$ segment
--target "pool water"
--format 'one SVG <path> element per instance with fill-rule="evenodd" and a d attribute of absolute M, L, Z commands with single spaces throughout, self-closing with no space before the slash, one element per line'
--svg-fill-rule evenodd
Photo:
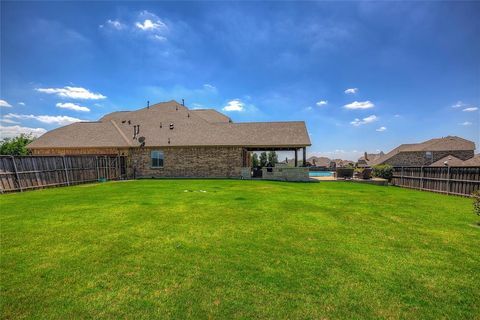
<path fill-rule="evenodd" d="M 333 176 L 333 172 L 323 171 L 310 171 L 309 174 L 310 177 L 329 177 Z"/>

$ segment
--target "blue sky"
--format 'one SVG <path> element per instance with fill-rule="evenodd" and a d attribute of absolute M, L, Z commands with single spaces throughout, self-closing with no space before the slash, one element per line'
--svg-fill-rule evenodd
<path fill-rule="evenodd" d="M 151 102 L 185 99 L 189 108 L 214 108 L 227 114 L 235 121 L 305 120 L 312 140 L 309 154 L 355 159 L 364 152 L 388 151 L 397 145 L 450 135 L 459 135 L 480 144 L 479 113 L 480 93 L 480 2 L 173 2 L 1 2 L 1 62 L 0 123 L 3 137 L 28 130 L 36 134 L 78 120 L 95 120 L 112 111 L 137 109 Z"/>

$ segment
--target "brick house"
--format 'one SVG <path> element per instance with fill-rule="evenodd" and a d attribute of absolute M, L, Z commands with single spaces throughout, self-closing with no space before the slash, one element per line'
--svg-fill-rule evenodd
<path fill-rule="evenodd" d="M 33 155 L 117 155 L 126 157 L 128 173 L 138 177 L 242 177 L 242 168 L 250 167 L 250 152 L 260 150 L 292 150 L 296 154 L 301 148 L 305 156 L 307 146 L 311 144 L 304 121 L 233 123 L 230 118 L 213 109 L 191 110 L 175 101 L 168 101 L 134 111 L 122 111 L 110 113 L 95 122 L 79 122 L 55 129 L 46 133 L 27 146 Z"/>
<path fill-rule="evenodd" d="M 364 155 L 357 160 L 357 167 L 361 168 L 370 167 L 374 161 L 378 160 L 379 159 L 385 155 L 383 152 L 378 153 L 374 154 L 375 153 L 369 154 L 366 152 L 365 151 Z"/>
<path fill-rule="evenodd" d="M 475 143 L 471 141 L 455 136 L 447 136 L 447 137 L 432 139 L 424 142 L 412 144 L 402 144 L 388 153 L 370 162 L 369 165 L 374 166 L 372 165 L 388 164 L 394 166 L 429 166 L 449 156 L 454 157 L 462 162 L 474 158 Z"/>

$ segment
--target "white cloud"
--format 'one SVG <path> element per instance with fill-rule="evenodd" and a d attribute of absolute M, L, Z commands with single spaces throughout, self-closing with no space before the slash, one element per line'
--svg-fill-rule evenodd
<path fill-rule="evenodd" d="M 112 20 L 110 19 L 106 21 L 106 23 L 99 26 L 100 28 L 104 28 L 106 26 L 117 30 L 121 30 L 126 28 L 127 26 L 118 20 Z"/>
<path fill-rule="evenodd" d="M 314 109 L 310 106 L 307 107 L 303 110 L 307 111 L 311 111 Z"/>
<path fill-rule="evenodd" d="M 19 105 L 23 106 L 27 105 L 23 102 L 18 102 Z"/>
<path fill-rule="evenodd" d="M 366 117 L 361 120 L 357 118 L 351 122 L 349 123 L 355 126 L 358 126 L 368 124 L 374 122 L 378 120 L 378 117 L 374 115 L 373 115 Z"/>
<path fill-rule="evenodd" d="M 168 40 L 166 34 L 169 32 L 169 28 L 165 22 L 156 15 L 148 11 L 144 10 L 135 14 L 133 21 L 129 20 L 129 22 L 122 22 L 119 20 L 108 19 L 104 24 L 100 25 L 100 29 L 107 31 L 107 30 L 112 31 L 110 30 L 122 31 L 122 36 L 129 37 L 136 34 L 137 35 L 142 34 L 147 39 L 160 43 L 166 42 Z M 169 51 L 159 53 L 163 55 L 170 55 Z"/>
<path fill-rule="evenodd" d="M 399 118 L 402 116 L 398 114 L 395 114 L 394 116 L 395 118 Z"/>
<path fill-rule="evenodd" d="M 33 128 L 18 126 L 19 125 L 11 126 L 4 126 L 0 125 L 0 137 L 3 138 L 11 138 L 21 135 L 19 134 L 24 134 L 36 136 L 36 137 L 41 135 L 47 132 L 47 130 L 43 128 Z"/>
<path fill-rule="evenodd" d="M 345 90 L 344 93 L 347 94 L 356 94 L 358 92 L 358 88 L 349 88 Z"/>
<path fill-rule="evenodd" d="M 452 104 L 452 108 L 458 108 L 466 106 L 466 104 L 461 101 L 457 101 L 453 106 Z"/>
<path fill-rule="evenodd" d="M 4 119 L 10 119 L 31 120 L 35 120 L 43 123 L 50 124 L 67 125 L 76 122 L 85 121 L 80 119 L 67 116 L 61 116 L 39 115 L 27 115 L 10 113 L 6 115 L 5 114 Z"/>
<path fill-rule="evenodd" d="M 106 23 L 110 26 L 118 30 L 120 30 L 126 27 L 125 25 L 118 20 L 112 20 L 108 19 Z"/>
<path fill-rule="evenodd" d="M 236 99 L 228 102 L 226 106 L 221 109 L 224 111 L 228 111 L 226 112 L 235 111 L 241 112 L 245 110 L 245 105 L 240 100 Z"/>
<path fill-rule="evenodd" d="M 67 102 L 69 103 L 58 103 L 57 102 L 56 107 L 66 109 L 77 111 L 88 112 L 91 110 L 88 107 L 80 106 L 76 104 Z"/>
<path fill-rule="evenodd" d="M 8 102 L 4 100 L 0 100 L 0 107 L 12 107 Z"/>
<path fill-rule="evenodd" d="M 382 126 L 378 128 L 375 130 L 378 132 L 383 132 L 387 130 L 388 129 L 384 126 Z"/>
<path fill-rule="evenodd" d="M 363 101 L 361 102 L 355 101 L 351 103 L 343 106 L 347 109 L 366 109 L 373 108 L 374 106 L 374 104 L 370 101 Z"/>
<path fill-rule="evenodd" d="M 167 38 L 163 36 L 159 35 L 154 35 L 152 38 L 153 40 L 162 41 L 162 42 L 167 40 Z"/>
<path fill-rule="evenodd" d="M 201 109 L 204 107 L 202 104 L 196 103 L 192 103 L 192 109 L 196 110 Z"/>
<path fill-rule="evenodd" d="M 218 89 L 214 86 L 210 84 L 204 84 L 203 87 L 208 90 L 215 91 Z"/>
<path fill-rule="evenodd" d="M 11 119 L 5 118 L 4 119 L 0 119 L 0 122 L 11 124 L 18 124 L 20 123 Z"/>
<path fill-rule="evenodd" d="M 470 108 L 466 108 L 461 111 L 468 112 L 473 112 L 478 110 L 478 107 L 468 107 Z"/>
<path fill-rule="evenodd" d="M 321 100 L 317 102 L 316 105 L 320 107 L 320 106 L 324 106 L 328 104 L 328 101 L 324 100 Z"/>
<path fill-rule="evenodd" d="M 145 19 L 142 24 L 141 22 L 136 22 L 136 27 L 144 31 L 166 29 L 167 27 L 165 23 L 158 19 L 157 21 L 153 21 L 149 19 Z"/>
<path fill-rule="evenodd" d="M 108 98 L 100 93 L 94 93 L 85 88 L 79 87 L 74 87 L 66 86 L 63 88 L 36 88 L 35 90 L 39 92 L 50 94 L 54 94 L 60 97 L 65 98 L 77 99 L 94 100 L 103 99 Z"/>
<path fill-rule="evenodd" d="M 459 124 L 463 126 L 468 126 L 472 125 L 472 123 L 468 121 L 466 121 L 464 122 Z"/>

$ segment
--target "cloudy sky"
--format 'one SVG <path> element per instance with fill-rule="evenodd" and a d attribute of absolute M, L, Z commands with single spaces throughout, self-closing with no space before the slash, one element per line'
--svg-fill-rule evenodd
<path fill-rule="evenodd" d="M 364 152 L 387 151 L 401 143 L 416 142 L 435 137 L 457 135 L 473 140 L 480 146 L 479 116 L 480 89 L 480 2 L 387 2 L 340 2 L 268 2 L 264 3 L 208 2 L 97 2 L 82 3 L 1 2 L 1 56 L 0 129 L 3 137 L 27 131 L 38 135 L 50 129 L 81 120 L 95 120 L 112 111 L 136 109 L 155 102 L 184 99 L 189 108 L 214 108 L 227 114 L 235 121 L 305 120 L 312 140 L 311 154 L 354 159 Z"/>

